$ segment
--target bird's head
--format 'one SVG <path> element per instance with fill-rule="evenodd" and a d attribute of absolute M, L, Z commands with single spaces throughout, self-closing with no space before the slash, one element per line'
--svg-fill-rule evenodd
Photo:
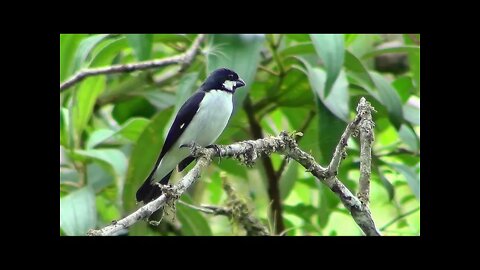
<path fill-rule="evenodd" d="M 232 70 L 225 68 L 219 68 L 211 73 L 208 77 L 203 85 L 205 91 L 216 89 L 234 93 L 236 89 L 245 86 L 245 82 L 239 77 L 237 73 Z"/>

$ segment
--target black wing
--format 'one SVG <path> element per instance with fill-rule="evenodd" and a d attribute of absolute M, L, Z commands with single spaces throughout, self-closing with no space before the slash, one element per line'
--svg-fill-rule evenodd
<path fill-rule="evenodd" d="M 193 118 L 199 107 L 199 106 L 205 95 L 205 91 L 197 91 L 184 103 L 178 112 L 174 121 L 169 131 L 166 139 L 160 154 L 158 158 L 152 171 L 148 177 L 146 181 L 151 181 L 154 174 L 159 163 L 163 157 L 171 148 L 187 127 Z M 179 128 L 183 125 L 183 128 Z"/>

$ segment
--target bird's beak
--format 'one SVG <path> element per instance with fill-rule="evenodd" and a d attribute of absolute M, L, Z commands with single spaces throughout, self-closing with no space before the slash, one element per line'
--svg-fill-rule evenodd
<path fill-rule="evenodd" d="M 236 82 L 236 86 L 235 84 L 236 88 L 237 88 L 245 86 L 246 84 L 243 79 L 239 78 Z"/>

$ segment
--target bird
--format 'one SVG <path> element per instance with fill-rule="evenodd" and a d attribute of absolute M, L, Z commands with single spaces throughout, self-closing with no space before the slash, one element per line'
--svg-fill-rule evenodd
<path fill-rule="evenodd" d="M 163 193 L 157 183 L 167 185 L 170 177 L 177 165 L 179 172 L 183 171 L 194 159 L 190 154 L 189 148 L 184 146 L 195 144 L 204 147 L 210 147 L 218 138 L 225 128 L 233 112 L 233 96 L 237 88 L 242 87 L 246 85 L 244 80 L 240 78 L 236 72 L 227 68 L 220 68 L 213 71 L 201 85 L 181 107 L 178 112 L 170 128 L 162 148 L 154 166 L 150 173 L 144 182 L 136 192 L 136 200 L 145 204 L 157 198 Z"/>

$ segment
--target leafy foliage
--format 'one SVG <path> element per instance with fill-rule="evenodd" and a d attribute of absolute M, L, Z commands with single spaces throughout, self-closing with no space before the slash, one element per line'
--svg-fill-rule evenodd
<path fill-rule="evenodd" d="M 217 143 L 226 144 L 254 138 L 247 113 L 242 106 L 247 98 L 251 101 L 253 116 L 265 136 L 278 134 L 281 130 L 302 131 L 305 135 L 298 141 L 301 148 L 311 153 L 321 165 L 327 165 L 342 133 L 355 114 L 356 104 L 363 95 L 378 110 L 373 116 L 375 128 L 370 206 L 374 220 L 379 228 L 420 205 L 420 49 L 420 35 L 401 35 L 353 34 L 333 35 L 311 34 L 221 35 L 209 34 L 202 45 L 202 51 L 185 70 L 178 72 L 178 67 L 172 66 L 158 69 L 89 77 L 60 94 L 60 221 L 61 235 L 84 235 L 88 229 L 107 225 L 113 220 L 117 220 L 138 208 L 135 201 L 135 192 L 152 169 L 174 116 L 180 107 L 211 71 L 219 67 L 233 68 L 248 84 L 235 94 L 235 110 L 229 124 Z M 335 195 L 295 162 L 284 162 L 284 157 L 272 154 L 271 158 L 278 180 L 283 209 L 283 218 L 287 235 L 361 235 L 361 231 Z M 60 81 L 64 81 L 80 69 L 138 62 L 172 56 L 183 52 L 193 44 L 196 34 L 61 34 L 60 39 Z M 221 182 L 225 176 L 238 192 L 251 205 L 252 213 L 271 229 L 275 222 L 271 219 L 267 177 L 261 161 L 250 169 L 233 160 L 215 160 L 202 177 L 181 199 L 186 203 L 224 206 L 226 198 Z M 175 211 L 176 219 L 165 218 L 158 228 L 141 221 L 129 229 L 129 235 L 234 235 L 239 233 L 227 217 L 208 215 L 178 202 Z M 348 156 L 341 162 L 338 178 L 356 194 L 359 178 L 359 145 L 356 137 L 348 141 Z M 382 233 L 386 235 L 420 235 L 420 210 L 414 212 L 387 227 Z M 381 72 L 376 67 L 376 59 L 384 55 L 408 57 L 408 71 L 398 74 Z M 191 164 L 185 171 L 173 174 L 171 180 L 174 184 L 190 169 Z M 380 46 L 393 40 L 400 44 L 393 47 Z"/>

